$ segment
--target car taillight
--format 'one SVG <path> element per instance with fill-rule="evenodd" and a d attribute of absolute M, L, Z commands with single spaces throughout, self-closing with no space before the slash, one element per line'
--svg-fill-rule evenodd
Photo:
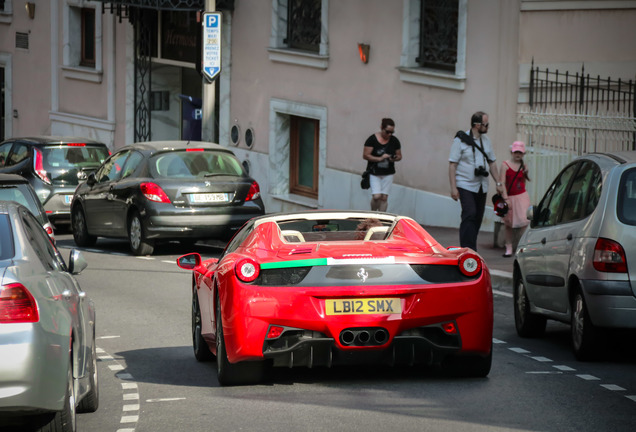
<path fill-rule="evenodd" d="M 259 275 L 260 271 L 260 267 L 257 262 L 250 258 L 245 258 L 238 261 L 235 266 L 235 271 L 236 275 L 241 281 L 246 282 L 251 282 L 255 280 Z"/>
<path fill-rule="evenodd" d="M 275 339 L 279 338 L 282 334 L 284 330 L 284 327 L 272 325 L 271 324 L 268 330 L 266 338 L 269 339 Z"/>
<path fill-rule="evenodd" d="M 34 149 L 35 156 L 34 159 L 34 170 L 37 176 L 41 179 L 46 183 L 51 184 L 51 180 L 48 178 L 47 173 L 43 166 L 43 156 L 42 151 L 38 149 Z"/>
<path fill-rule="evenodd" d="M 258 199 L 260 196 L 260 188 L 257 182 L 255 180 L 250 187 L 246 199 L 245 198 L 246 201 Z"/>
<path fill-rule="evenodd" d="M 6 285 L 1 287 L 0 296 L 0 323 L 31 323 L 39 321 L 39 314 L 36 301 L 26 287 L 20 284 L 16 283 Z"/>
<path fill-rule="evenodd" d="M 482 265 L 481 259 L 476 255 L 471 253 L 467 253 L 459 256 L 459 267 L 461 272 L 465 275 L 469 277 L 475 276 L 481 271 Z"/>
<path fill-rule="evenodd" d="M 140 186 L 141 191 L 148 200 L 156 202 L 167 203 L 172 203 L 168 197 L 161 187 L 154 183 L 150 182 L 143 182 Z"/>
<path fill-rule="evenodd" d="M 603 238 L 599 238 L 596 243 L 594 253 L 593 266 L 597 271 L 616 273 L 623 273 L 627 272 L 627 267 L 625 253 L 623 247 L 617 242 Z"/>

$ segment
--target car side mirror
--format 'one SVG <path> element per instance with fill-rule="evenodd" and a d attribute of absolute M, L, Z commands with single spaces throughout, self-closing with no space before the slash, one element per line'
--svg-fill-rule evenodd
<path fill-rule="evenodd" d="M 72 249 L 70 253 L 69 260 L 69 264 L 68 268 L 70 273 L 74 275 L 80 274 L 87 266 L 87 262 L 80 251 L 76 249 Z"/>
<path fill-rule="evenodd" d="M 202 261 L 200 253 L 190 253 L 177 258 L 177 266 L 186 270 L 193 270 L 200 265 Z"/>
<path fill-rule="evenodd" d="M 96 183 L 96 178 L 94 173 L 90 173 L 92 174 L 89 174 L 86 180 L 87 185 L 92 186 Z"/>

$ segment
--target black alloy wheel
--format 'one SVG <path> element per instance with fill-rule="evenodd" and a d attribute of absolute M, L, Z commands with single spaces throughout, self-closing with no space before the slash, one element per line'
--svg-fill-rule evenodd
<path fill-rule="evenodd" d="M 154 242 L 146 239 L 142 222 L 139 214 L 137 211 L 133 211 L 129 218 L 128 229 L 128 234 L 131 251 L 137 256 L 152 255 L 154 248 Z"/>
<path fill-rule="evenodd" d="M 218 380 L 221 386 L 226 386 L 258 383 L 263 379 L 264 369 L 264 361 L 259 361 L 230 363 L 227 357 L 224 338 L 220 301 L 217 298 L 216 317 L 216 330 L 217 370 L 217 374 Z"/>
<path fill-rule="evenodd" d="M 72 230 L 74 241 L 77 246 L 84 247 L 90 247 L 96 244 L 97 238 L 96 236 L 93 236 L 88 233 L 86 219 L 83 209 L 78 205 L 73 208 L 71 221 L 72 225 Z"/>
<path fill-rule="evenodd" d="M 201 336 L 202 322 L 198 298 L 197 290 L 193 282 L 192 301 L 192 334 L 194 355 L 197 361 L 204 362 L 214 360 L 215 356 L 210 350 L 205 339 Z"/>

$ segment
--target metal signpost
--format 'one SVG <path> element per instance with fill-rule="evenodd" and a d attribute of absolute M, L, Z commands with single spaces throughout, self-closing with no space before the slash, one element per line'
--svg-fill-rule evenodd
<path fill-rule="evenodd" d="M 215 78 L 221 71 L 221 12 L 203 12 L 202 63 L 202 74 L 210 84 Z"/>

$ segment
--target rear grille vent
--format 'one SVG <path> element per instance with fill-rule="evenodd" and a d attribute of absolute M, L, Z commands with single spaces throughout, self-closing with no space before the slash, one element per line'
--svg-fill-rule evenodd
<path fill-rule="evenodd" d="M 312 268 L 310 265 L 306 267 L 285 268 L 275 269 L 268 269 L 262 270 L 254 284 L 264 286 L 281 286 L 296 285 L 302 282 Z"/>
<path fill-rule="evenodd" d="M 16 40 L 15 44 L 16 48 L 20 48 L 28 50 L 29 48 L 29 34 L 27 33 L 20 32 L 16 32 Z"/>

